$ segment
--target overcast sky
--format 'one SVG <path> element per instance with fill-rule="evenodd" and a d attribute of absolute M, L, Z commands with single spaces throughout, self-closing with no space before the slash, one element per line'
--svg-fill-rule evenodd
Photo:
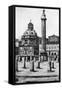
<path fill-rule="evenodd" d="M 30 21 L 31 18 L 31 21 L 34 25 L 34 29 L 37 33 L 37 35 L 41 37 L 41 23 L 42 9 L 43 11 L 42 7 L 41 9 L 34 8 L 30 8 L 16 7 L 16 26 L 15 24 L 16 28 L 16 37 L 17 39 L 21 39 L 21 37 L 26 30 L 27 30 L 28 24 Z M 55 9 L 45 9 L 46 17 L 47 17 L 46 26 L 46 37 L 47 37 L 54 34 L 59 36 L 59 11 Z"/>

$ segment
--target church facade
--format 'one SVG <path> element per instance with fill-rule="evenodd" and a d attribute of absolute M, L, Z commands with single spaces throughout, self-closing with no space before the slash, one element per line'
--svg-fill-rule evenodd
<path fill-rule="evenodd" d="M 21 42 L 20 40 L 18 50 L 19 60 L 22 60 L 23 58 L 28 61 L 33 60 L 35 57 L 35 61 L 37 57 L 38 59 L 39 55 L 39 42 L 37 34 L 34 29 L 34 26 L 31 22 L 31 20 L 28 25 L 28 29 L 26 30 L 21 38 Z"/>

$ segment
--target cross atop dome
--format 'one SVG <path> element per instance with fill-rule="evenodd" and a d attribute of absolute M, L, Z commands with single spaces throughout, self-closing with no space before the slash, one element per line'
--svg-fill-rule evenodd
<path fill-rule="evenodd" d="M 30 22 L 31 24 L 31 20 L 30 18 Z"/>

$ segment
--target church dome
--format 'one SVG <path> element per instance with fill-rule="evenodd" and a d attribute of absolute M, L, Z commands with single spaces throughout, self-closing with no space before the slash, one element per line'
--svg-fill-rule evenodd
<path fill-rule="evenodd" d="M 35 30 L 30 31 L 29 29 L 23 33 L 25 34 L 23 35 L 29 35 L 34 36 L 38 34 L 36 33 Z"/>
<path fill-rule="evenodd" d="M 32 38 L 37 36 L 37 34 L 34 29 L 34 26 L 31 22 L 31 20 L 28 25 L 28 28 L 24 33 L 22 37 L 22 38 L 26 38 L 29 37 L 27 38 L 31 37 L 32 37 Z"/>
<path fill-rule="evenodd" d="M 23 46 L 21 45 L 26 46 L 37 46 L 38 44 L 38 37 L 36 31 L 34 30 L 34 26 L 31 22 L 31 20 L 28 25 L 28 28 L 24 33 L 21 38 L 21 42 L 20 46 Z"/>

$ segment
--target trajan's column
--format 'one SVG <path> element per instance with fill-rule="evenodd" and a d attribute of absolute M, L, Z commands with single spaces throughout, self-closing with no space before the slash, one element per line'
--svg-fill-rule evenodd
<path fill-rule="evenodd" d="M 41 45 L 42 50 L 41 48 L 41 53 L 43 56 L 43 60 L 45 56 L 45 59 L 46 59 L 45 55 L 46 57 L 46 21 L 47 19 L 45 14 L 45 10 L 44 9 L 41 17 L 41 32 L 42 36 Z"/>

